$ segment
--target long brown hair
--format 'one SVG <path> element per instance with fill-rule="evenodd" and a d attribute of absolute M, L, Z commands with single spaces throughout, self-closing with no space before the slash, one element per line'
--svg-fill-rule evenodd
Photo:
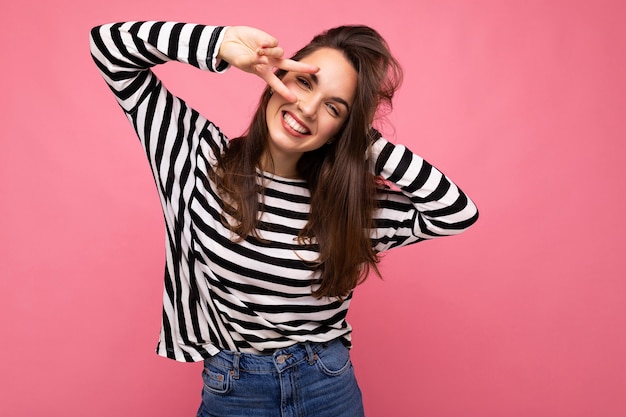
<path fill-rule="evenodd" d="M 379 259 L 372 247 L 370 231 L 373 226 L 373 213 L 376 207 L 377 178 L 371 173 L 368 149 L 372 141 L 371 124 L 377 110 L 391 107 L 391 100 L 402 79 L 402 71 L 383 38 L 372 28 L 365 26 L 341 26 L 321 33 L 291 58 L 298 61 L 321 48 L 330 48 L 340 51 L 357 71 L 357 83 L 355 97 L 349 115 L 332 143 L 302 155 L 297 165 L 299 175 L 307 181 L 311 196 L 309 221 L 299 235 L 300 243 L 318 242 L 319 258 L 314 267 L 320 274 L 319 288 L 312 293 L 317 297 L 325 296 L 343 298 L 366 278 L 371 268 L 379 275 L 377 264 Z M 256 170 L 266 150 L 268 135 L 266 109 L 272 91 L 267 87 L 263 93 L 250 125 L 244 136 L 232 140 L 224 154 L 219 156 L 216 171 L 210 174 L 225 202 L 223 220 L 241 240 L 251 234 L 259 237 L 256 227 L 259 218 L 258 195 L 259 189 Z M 282 78 L 286 71 L 278 70 L 277 75 Z M 226 220 L 227 216 L 234 220 L 234 224 Z"/>

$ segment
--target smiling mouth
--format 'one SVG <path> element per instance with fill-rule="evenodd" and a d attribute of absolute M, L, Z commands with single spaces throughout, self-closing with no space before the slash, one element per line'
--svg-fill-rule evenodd
<path fill-rule="evenodd" d="M 292 129 L 296 132 L 300 134 L 306 135 L 310 134 L 310 132 L 306 126 L 304 126 L 300 123 L 292 116 L 287 112 L 283 112 L 283 119 L 286 124 Z"/>

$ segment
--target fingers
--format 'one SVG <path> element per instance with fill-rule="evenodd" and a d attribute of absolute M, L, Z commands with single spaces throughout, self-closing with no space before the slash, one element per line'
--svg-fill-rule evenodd
<path fill-rule="evenodd" d="M 265 56 L 271 59 L 267 62 L 274 67 L 288 71 L 302 72 L 307 73 L 314 73 L 320 70 L 318 67 L 310 64 L 303 63 L 289 59 L 283 59 L 284 50 L 277 46 L 275 47 L 266 47 L 257 49 L 257 55 L 260 57 Z"/>
<path fill-rule="evenodd" d="M 299 72 L 308 73 L 315 73 L 319 71 L 319 67 L 313 65 L 300 62 L 289 59 L 270 59 L 269 63 L 274 67 L 287 71 Z"/>
<path fill-rule="evenodd" d="M 261 35 L 257 39 L 260 46 L 260 49 L 269 49 L 277 47 L 279 43 L 277 39 L 268 33 L 257 30 L 257 32 Z"/>
<path fill-rule="evenodd" d="M 288 71 L 307 73 L 315 73 L 319 71 L 319 69 L 317 66 L 296 61 L 289 59 L 281 59 L 274 63 L 275 67 Z"/>
<path fill-rule="evenodd" d="M 274 58 L 282 58 L 284 51 L 283 49 L 277 46 L 273 47 L 269 47 L 265 46 L 267 47 L 258 48 L 257 51 L 257 55 L 262 56 L 266 56 Z"/>
<path fill-rule="evenodd" d="M 273 69 L 277 68 L 288 71 L 292 71 L 304 73 L 315 73 L 320 70 L 317 66 L 303 63 L 289 59 L 270 58 L 269 56 L 262 55 L 264 56 L 258 56 L 258 63 L 262 64 L 257 69 L 257 75 L 261 77 L 275 92 L 283 97 L 288 101 L 292 103 L 296 102 L 297 98 L 293 92 L 288 87 L 284 85 L 281 79 L 274 74 Z"/>
<path fill-rule="evenodd" d="M 288 71 L 292 71 L 304 73 L 314 73 L 320 70 L 317 66 L 303 63 L 289 59 L 276 58 L 272 56 L 282 56 L 283 50 L 277 46 L 273 48 L 258 48 L 256 56 L 251 58 L 252 62 L 253 72 L 265 81 L 275 92 L 283 97 L 288 101 L 294 103 L 297 99 L 294 94 L 273 72 L 276 68 Z"/>
<path fill-rule="evenodd" d="M 293 92 L 286 86 L 283 83 L 275 74 L 270 73 L 262 77 L 265 81 L 275 93 L 280 95 L 288 101 L 292 103 L 296 102 L 297 98 Z"/>

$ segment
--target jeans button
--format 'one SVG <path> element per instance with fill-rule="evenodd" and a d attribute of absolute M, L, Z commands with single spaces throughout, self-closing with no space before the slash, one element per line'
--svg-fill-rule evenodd
<path fill-rule="evenodd" d="M 286 362 L 285 361 L 291 357 L 293 355 L 287 354 L 282 354 L 284 355 L 279 355 L 276 360 L 278 364 L 282 364 Z"/>

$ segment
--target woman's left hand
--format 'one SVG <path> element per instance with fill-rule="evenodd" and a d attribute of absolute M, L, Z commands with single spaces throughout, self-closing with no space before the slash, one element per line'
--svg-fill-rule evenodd
<path fill-rule="evenodd" d="M 291 102 L 297 101 L 294 93 L 290 91 L 273 72 L 277 68 L 289 71 L 294 71 L 306 73 L 314 73 L 318 71 L 318 67 L 283 58 L 284 52 L 282 48 L 278 46 L 278 40 L 272 36 L 258 29 L 244 26 L 233 26 L 227 28 L 218 54 L 219 58 L 242 70 L 256 75 L 263 79 L 273 90 Z"/>

